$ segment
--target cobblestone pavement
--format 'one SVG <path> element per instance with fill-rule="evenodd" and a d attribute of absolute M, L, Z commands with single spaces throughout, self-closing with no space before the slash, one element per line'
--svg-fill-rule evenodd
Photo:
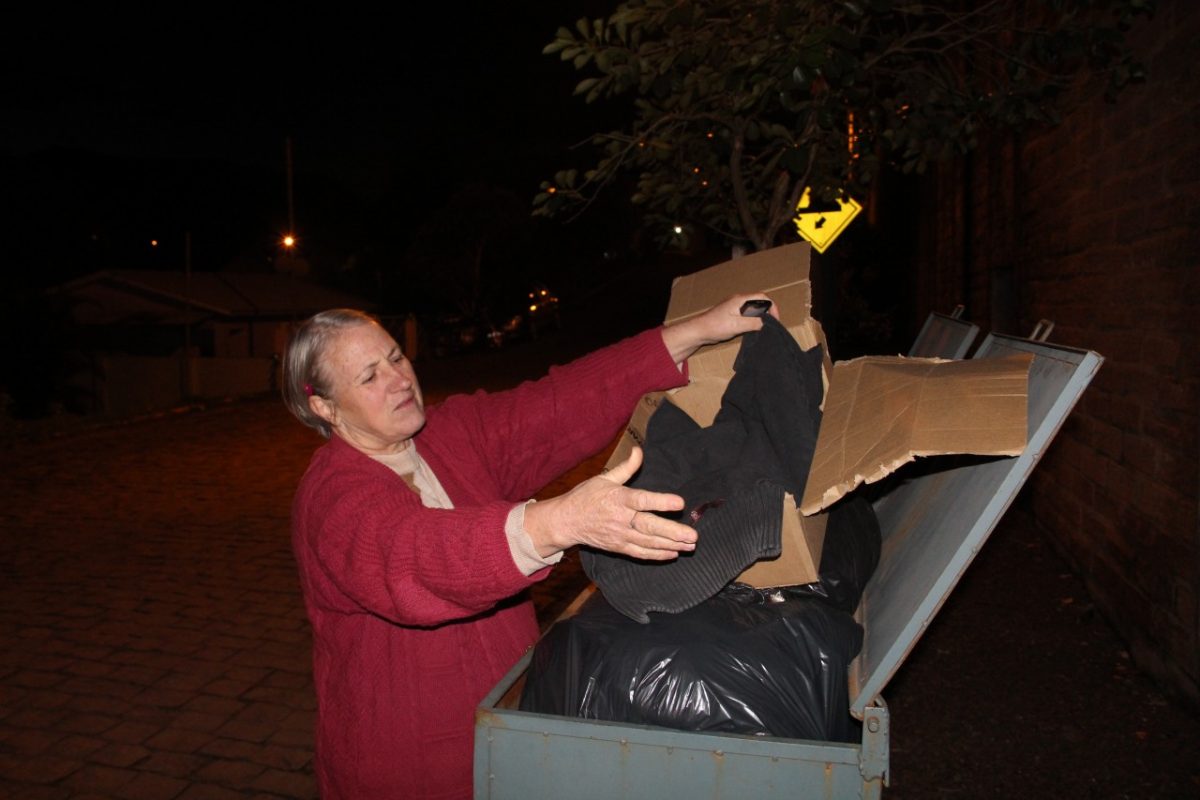
<path fill-rule="evenodd" d="M 309 634 L 288 542 L 289 500 L 315 439 L 288 418 L 279 402 L 258 402 L 150 420 L 9 450 L 0 459 L 0 490 L 4 533 L 0 548 L 0 628 L 5 644 L 0 670 L 0 796 L 16 798 L 170 798 L 315 797 L 311 763 L 313 713 Z"/>
<path fill-rule="evenodd" d="M 288 539 L 288 507 L 294 487 L 318 438 L 295 423 L 274 399 L 246 402 L 7 447 L 0 457 L 0 799 L 109 798 L 203 800 L 315 797 L 310 751 L 313 716 L 309 636 Z M 886 693 L 891 707 L 893 786 L 888 797 L 1200 797 L 1200 721 L 1138 674 L 1078 583 L 1017 512 L 1011 513 Z M 534 595 L 543 622 L 551 619 L 583 586 L 577 560 L 572 555 Z M 602 455 L 547 490 L 558 491 L 599 470 Z"/>

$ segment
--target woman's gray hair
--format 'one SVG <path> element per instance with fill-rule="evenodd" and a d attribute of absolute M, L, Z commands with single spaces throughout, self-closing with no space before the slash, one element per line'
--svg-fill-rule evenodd
<path fill-rule="evenodd" d="M 330 344 L 342 330 L 366 324 L 380 324 L 378 319 L 368 313 L 353 309 L 340 308 L 320 312 L 304 322 L 291 333 L 283 358 L 283 377 L 282 394 L 285 405 L 302 423 L 318 431 L 328 439 L 331 434 L 330 424 L 314 413 L 309 406 L 309 397 L 315 394 L 328 399 L 332 388 L 331 381 L 325 362 L 325 356 Z"/>

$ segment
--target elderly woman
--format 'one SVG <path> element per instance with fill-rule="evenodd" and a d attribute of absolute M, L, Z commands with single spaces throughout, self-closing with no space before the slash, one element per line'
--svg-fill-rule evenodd
<path fill-rule="evenodd" d="M 284 400 L 294 415 L 330 440 L 314 454 L 293 501 L 293 543 L 314 638 L 314 679 L 317 698 L 316 770 L 322 798 L 458 798 L 472 795 L 473 716 L 476 705 L 535 640 L 539 630 L 525 588 L 544 577 L 566 548 L 581 544 L 642 559 L 667 560 L 695 548 L 695 530 L 648 512 L 681 509 L 682 498 L 623 487 L 639 466 L 641 454 L 557 497 L 534 503 L 530 498 L 541 487 L 610 443 L 643 393 L 678 386 L 686 380 L 685 359 L 699 347 L 757 329 L 762 320 L 738 313 L 748 295 L 731 298 L 697 317 L 638 335 L 550 371 L 547 377 L 503 392 L 454 397 L 427 409 L 413 367 L 390 334 L 371 316 L 352 310 L 323 311 L 302 324 L 290 340 L 284 361 Z"/>

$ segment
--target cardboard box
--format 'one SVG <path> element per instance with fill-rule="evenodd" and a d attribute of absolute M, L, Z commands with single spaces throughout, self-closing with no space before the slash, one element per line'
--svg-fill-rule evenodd
<path fill-rule="evenodd" d="M 824 509 L 861 484 L 879 480 L 916 457 L 944 454 L 1019 455 L 1026 444 L 1028 376 L 1032 355 L 964 361 L 894 357 L 866 357 L 832 365 L 821 326 L 811 315 L 811 287 L 808 276 L 810 250 L 808 244 L 795 244 L 763 251 L 679 278 L 674 282 L 665 322 L 669 324 L 697 315 L 733 294 L 763 291 L 776 302 L 781 321 L 804 351 L 821 344 L 825 352 L 823 416 L 812 467 L 799 508 L 791 496 L 785 499 L 782 553 L 777 558 L 758 561 L 736 579 L 761 588 L 815 582 L 825 530 Z M 710 426 L 718 410 L 740 345 L 736 340 L 700 349 L 689 360 L 689 385 L 669 392 L 646 395 L 638 405 L 608 465 L 624 460 L 633 446 L 642 444 L 649 418 L 667 396 L 702 426 Z"/>

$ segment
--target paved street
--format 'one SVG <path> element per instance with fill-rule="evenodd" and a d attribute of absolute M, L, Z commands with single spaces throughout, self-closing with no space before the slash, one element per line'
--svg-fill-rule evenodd
<path fill-rule="evenodd" d="M 137 798 L 314 797 L 311 754 L 313 709 L 308 630 L 288 541 L 289 498 L 315 441 L 288 418 L 279 402 L 260 402 L 150 420 L 6 452 L 0 462 L 0 495 L 4 500 L 0 621 L 6 646 L 0 665 L 0 794 L 14 798 Z"/>
<path fill-rule="evenodd" d="M 315 797 L 311 760 L 312 696 L 309 637 L 288 539 L 288 507 L 294 487 L 318 438 L 296 424 L 273 398 L 154 418 L 5 448 L 0 461 L 0 799 L 114 798 L 180 800 Z M 1137 671 L 1074 577 L 1014 508 L 886 694 L 892 711 L 892 797 L 1197 797 L 1200 793 L 1200 723 L 1188 709 L 1161 694 Z M 581 587 L 577 561 L 573 559 L 534 595 L 544 620 L 551 618 Z M 600 458 L 549 489 L 556 492 L 599 468 Z"/>

